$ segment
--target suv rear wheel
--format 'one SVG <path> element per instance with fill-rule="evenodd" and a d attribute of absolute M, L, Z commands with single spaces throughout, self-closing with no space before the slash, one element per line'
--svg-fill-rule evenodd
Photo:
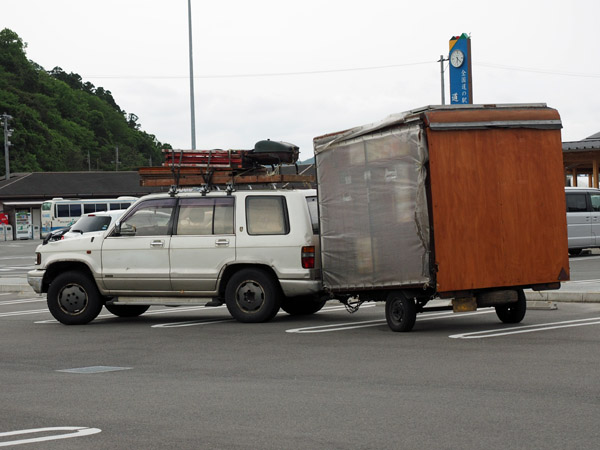
<path fill-rule="evenodd" d="M 259 269 L 243 269 L 233 275 L 227 284 L 225 294 L 226 305 L 231 315 L 238 321 L 248 323 L 264 322 L 273 318 L 278 312 L 280 307 L 282 294 L 279 286 L 272 276 Z"/>
<path fill-rule="evenodd" d="M 94 281 L 87 275 L 83 273 L 75 271 L 70 271 L 57 276 L 50 285 L 47 296 L 47 303 L 49 310 L 56 320 L 67 325 L 80 325 L 89 323 L 97 317 L 101 310 L 103 304 L 100 294 Z"/>

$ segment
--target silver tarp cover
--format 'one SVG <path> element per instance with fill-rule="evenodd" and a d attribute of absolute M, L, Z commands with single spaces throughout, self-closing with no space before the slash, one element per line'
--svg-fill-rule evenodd
<path fill-rule="evenodd" d="M 426 176 L 427 148 L 424 134 L 419 123 L 409 124 L 405 122 L 389 129 L 379 123 L 320 138 L 314 140 L 320 216 L 322 267 L 325 286 L 333 291 L 413 285 L 426 285 L 430 281 L 429 266 L 430 233 L 425 184 Z M 403 122 L 403 118 L 397 116 L 385 124 L 389 127 L 391 121 Z"/>

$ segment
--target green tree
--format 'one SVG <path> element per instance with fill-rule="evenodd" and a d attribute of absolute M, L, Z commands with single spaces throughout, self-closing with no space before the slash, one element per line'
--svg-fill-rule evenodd
<path fill-rule="evenodd" d="M 57 65 L 49 72 L 27 58 L 25 52 L 27 44 L 14 32 L 6 28 L 0 31 L 0 112 L 6 112 L 14 118 L 11 123 L 14 133 L 11 139 L 13 146 L 11 150 L 11 172 L 28 171 L 55 171 L 88 170 L 88 156 L 93 169 L 114 170 L 115 146 L 120 148 L 120 170 L 128 170 L 147 165 L 151 159 L 155 165 L 163 160 L 161 149 L 170 145 L 160 143 L 155 136 L 142 130 L 137 114 L 124 112 L 117 104 L 110 91 L 85 81 L 77 73 L 67 72 Z M 0 162 L 0 170 L 5 170 L 3 157 Z"/>

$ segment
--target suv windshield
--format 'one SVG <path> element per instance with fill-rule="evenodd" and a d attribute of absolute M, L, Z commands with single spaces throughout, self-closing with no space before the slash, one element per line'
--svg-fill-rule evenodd
<path fill-rule="evenodd" d="M 107 229 L 111 222 L 111 216 L 91 216 L 84 216 L 72 226 L 71 231 L 83 233 L 95 231 L 103 231 Z"/>

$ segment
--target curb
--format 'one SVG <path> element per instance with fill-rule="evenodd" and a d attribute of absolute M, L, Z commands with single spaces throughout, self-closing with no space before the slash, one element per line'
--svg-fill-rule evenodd
<path fill-rule="evenodd" d="M 600 292 L 585 292 L 565 291 L 561 292 L 557 291 L 525 291 L 527 301 L 552 302 L 579 303 L 600 303 Z"/>

